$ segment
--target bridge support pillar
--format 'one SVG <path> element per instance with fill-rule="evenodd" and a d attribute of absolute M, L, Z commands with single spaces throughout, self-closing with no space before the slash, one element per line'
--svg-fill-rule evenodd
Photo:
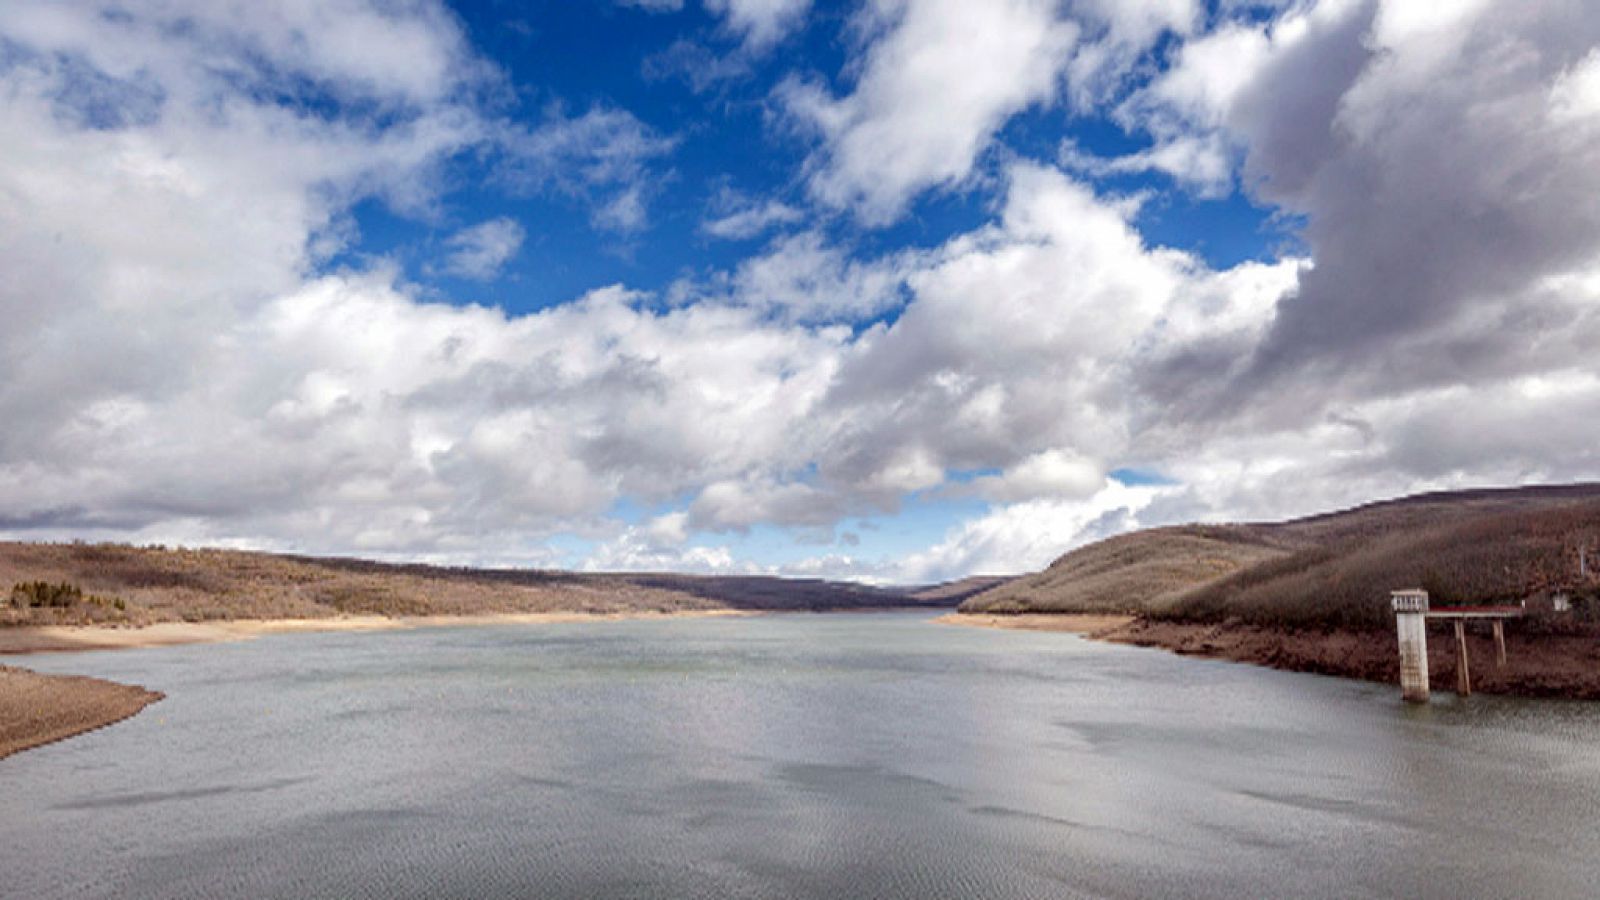
<path fill-rule="evenodd" d="M 1457 691 L 1459 695 L 1465 697 L 1471 694 L 1470 674 L 1467 644 L 1465 633 L 1465 622 L 1459 619 L 1454 622 L 1454 629 L 1457 646 Z"/>
<path fill-rule="evenodd" d="M 1430 694 L 1426 629 L 1426 614 L 1429 608 L 1428 593 L 1422 590 L 1403 590 L 1392 592 L 1392 605 L 1396 615 L 1402 694 L 1404 700 L 1417 703 L 1427 703 Z"/>
<path fill-rule="evenodd" d="M 1494 640 L 1496 645 L 1497 667 L 1504 668 L 1507 662 L 1506 649 L 1504 631 L 1504 621 L 1497 619 L 1492 622 Z"/>

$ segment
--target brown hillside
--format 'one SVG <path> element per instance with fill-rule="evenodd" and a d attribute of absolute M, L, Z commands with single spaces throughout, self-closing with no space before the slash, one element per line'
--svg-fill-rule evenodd
<path fill-rule="evenodd" d="M 1576 549 L 1584 539 L 1594 546 L 1600 515 L 1600 484 L 1425 494 L 1282 523 L 1149 529 L 1109 539 L 1069 552 L 1046 569 L 970 598 L 960 606 L 964 612 L 1131 612 L 1175 619 L 1207 621 L 1235 618 L 1272 625 L 1369 627 L 1387 622 L 1386 593 L 1394 587 L 1420 584 L 1436 592 L 1442 602 L 1471 603 L 1522 596 L 1576 580 Z"/>
<path fill-rule="evenodd" d="M 1271 531 L 1253 526 L 1204 526 L 1192 525 L 1145 530 L 1110 538 L 1067 553 L 1044 571 L 1013 580 L 962 602 L 962 612 L 1016 613 L 1033 612 L 1068 613 L 1139 612 L 1194 585 L 1210 581 L 1252 565 L 1287 554 L 1292 549 L 1276 543 Z"/>
<path fill-rule="evenodd" d="M 944 602 L 954 604 L 985 591 L 992 590 L 1013 580 L 1009 577 L 991 576 L 972 576 L 965 578 L 940 584 L 907 588 L 903 590 L 904 595 L 919 601 L 936 602 Z"/>
<path fill-rule="evenodd" d="M 322 618 L 350 614 L 409 616 L 563 612 L 614 613 L 644 611 L 826 609 L 924 605 L 949 608 L 955 600 L 923 599 L 849 583 L 758 577 L 714 578 L 667 574 L 597 574 L 528 570 L 484 570 L 302 557 L 212 549 L 172 549 L 115 545 L 0 543 L 0 625 L 117 624 L 244 619 Z"/>
<path fill-rule="evenodd" d="M 1387 594 L 1397 587 L 1419 586 L 1427 590 L 1436 605 L 1469 605 L 1512 602 L 1561 590 L 1579 595 L 1581 618 L 1589 618 L 1588 600 L 1600 589 L 1600 578 L 1580 576 L 1579 547 L 1600 547 L 1600 498 L 1546 508 L 1524 508 L 1453 519 L 1374 537 L 1352 536 L 1262 563 L 1157 602 L 1149 611 L 1154 618 L 1194 621 L 1234 619 L 1256 625 L 1297 628 L 1389 629 L 1393 623 Z"/>

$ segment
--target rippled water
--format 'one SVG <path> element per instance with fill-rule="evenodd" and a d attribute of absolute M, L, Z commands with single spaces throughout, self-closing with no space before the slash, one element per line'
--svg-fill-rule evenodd
<path fill-rule="evenodd" d="M 1402 706 L 1397 690 L 1085 642 L 1071 636 L 988 631 L 932 624 L 927 614 L 894 613 L 436 629 L 386 633 L 275 636 L 247 643 L 11 659 L 41 670 L 88 673 L 165 690 L 169 698 L 119 726 L 0 761 L 0 896 L 246 897 L 727 896 L 739 897 L 1356 896 L 1593 896 L 1600 887 L 1600 705 L 1440 697 L 1427 709 Z"/>

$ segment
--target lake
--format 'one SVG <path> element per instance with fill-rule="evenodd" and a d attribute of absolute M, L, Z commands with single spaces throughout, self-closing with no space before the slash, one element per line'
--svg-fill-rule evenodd
<path fill-rule="evenodd" d="M 88 674 L 166 691 L 169 698 L 116 726 L 0 761 L 0 895 L 7 897 L 706 897 L 1593 896 L 1600 883 L 1600 705 L 1441 695 L 1427 708 L 1402 705 L 1396 689 L 1088 642 L 1069 635 L 993 631 L 932 623 L 933 614 L 895 612 L 283 635 L 243 643 L 5 658 L 40 671 Z"/>

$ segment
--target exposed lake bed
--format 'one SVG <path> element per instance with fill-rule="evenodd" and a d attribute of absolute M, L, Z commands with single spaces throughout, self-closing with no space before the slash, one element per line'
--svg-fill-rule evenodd
<path fill-rule="evenodd" d="M 1600 709 L 1590 704 L 1477 697 L 1406 708 L 1393 688 L 1187 658 L 1052 634 L 937 627 L 928 613 L 865 613 L 276 635 L 245 643 L 27 657 L 27 666 L 147 685 L 168 699 L 122 724 L 0 761 L 0 861 L 20 896 L 793 896 L 1326 895 L 1583 895 L 1599 879 Z"/>

